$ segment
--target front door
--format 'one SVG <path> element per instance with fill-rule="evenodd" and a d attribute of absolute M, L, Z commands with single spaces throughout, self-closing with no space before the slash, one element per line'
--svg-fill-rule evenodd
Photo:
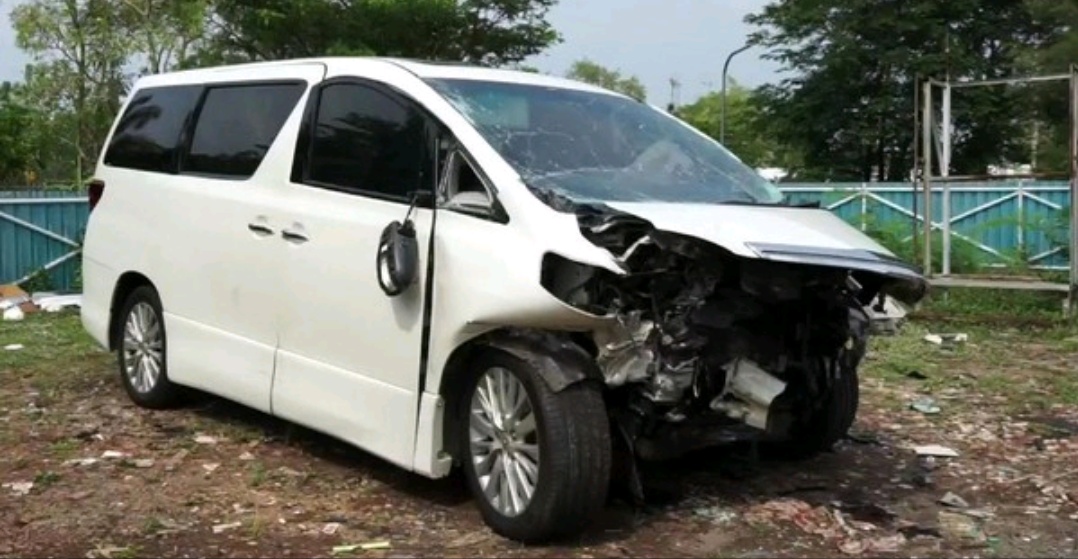
<path fill-rule="evenodd" d="M 287 290 L 280 294 L 286 309 L 281 326 L 272 398 L 273 414 L 329 434 L 366 449 L 399 465 L 411 467 L 423 336 L 427 253 L 432 217 L 429 208 L 411 211 L 421 256 L 418 279 L 400 295 L 388 297 L 378 282 L 376 255 L 383 230 L 393 221 L 405 221 L 414 191 L 432 188 L 435 178 L 428 120 L 413 102 L 380 84 L 342 77 L 323 83 L 312 94 L 307 127 L 300 135 L 282 228 L 288 242 L 282 273 Z"/>

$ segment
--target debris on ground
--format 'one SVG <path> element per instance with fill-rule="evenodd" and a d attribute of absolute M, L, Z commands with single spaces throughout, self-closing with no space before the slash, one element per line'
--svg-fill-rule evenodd
<path fill-rule="evenodd" d="M 723 507 L 713 506 L 715 507 L 702 507 L 694 510 L 694 515 L 709 519 L 716 523 L 723 524 L 731 522 L 737 518 L 737 512 Z"/>
<path fill-rule="evenodd" d="M 22 344 L 9 344 L 3 348 L 7 351 L 18 351 L 23 349 L 26 347 Z"/>
<path fill-rule="evenodd" d="M 104 459 L 121 459 L 125 458 L 129 455 L 120 451 L 111 450 L 107 450 L 102 453 L 101 458 Z"/>
<path fill-rule="evenodd" d="M 931 333 L 924 336 L 923 340 L 930 343 L 943 346 L 943 345 L 952 346 L 963 343 L 968 342 L 968 334 L 964 333 L 942 334 L 931 334 Z"/>
<path fill-rule="evenodd" d="M 215 445 L 220 441 L 215 437 L 203 434 L 199 434 L 194 437 L 194 442 L 198 444 L 205 445 Z"/>
<path fill-rule="evenodd" d="M 232 523 L 218 524 L 213 526 L 211 531 L 215 534 L 219 534 L 227 531 L 236 529 L 242 527 L 242 522 L 230 522 Z"/>
<path fill-rule="evenodd" d="M 24 319 L 25 315 L 24 311 L 17 306 L 13 306 L 3 310 L 2 318 L 6 321 L 19 321 Z"/>
<path fill-rule="evenodd" d="M 923 396 L 910 403 L 910 408 L 927 415 L 932 415 L 940 413 L 941 409 L 931 397 Z"/>
<path fill-rule="evenodd" d="M 947 492 L 944 496 L 939 499 L 939 503 L 947 506 L 964 509 L 969 508 L 968 502 L 953 492 Z"/>
<path fill-rule="evenodd" d="M 940 445 L 932 444 L 934 445 L 924 445 L 914 447 L 914 452 L 920 456 L 947 457 L 958 457 L 959 453 L 952 448 Z"/>
<path fill-rule="evenodd" d="M 938 512 L 938 518 L 940 531 L 944 538 L 949 539 L 965 539 L 982 542 L 987 538 L 983 530 L 983 520 L 960 512 L 955 512 L 944 510 Z"/>
<path fill-rule="evenodd" d="M 137 459 L 133 461 L 134 467 L 141 469 L 145 469 L 153 467 L 156 462 L 152 459 Z"/>
<path fill-rule="evenodd" d="M 74 466 L 84 467 L 92 465 L 98 462 L 100 460 L 96 458 L 81 458 L 77 459 L 73 459 L 65 461 L 64 464 Z"/>
<path fill-rule="evenodd" d="M 928 380 L 929 376 L 918 370 L 911 370 L 904 375 L 908 378 L 916 380 Z"/>
<path fill-rule="evenodd" d="M 339 554 L 352 553 L 359 550 L 367 551 L 372 550 L 382 550 L 391 548 L 390 542 L 386 541 L 377 541 L 359 544 L 351 544 L 334 546 L 332 549 L 332 554 Z"/>
<path fill-rule="evenodd" d="M 26 482 L 18 482 L 4 483 L 1 487 L 10 489 L 15 496 L 23 496 L 28 495 L 34 486 L 34 482 L 30 481 Z"/>
<path fill-rule="evenodd" d="M 41 310 L 47 312 L 58 312 L 70 307 L 81 307 L 82 301 L 82 294 L 61 294 L 49 292 L 42 292 L 32 294 L 31 301 Z"/>
<path fill-rule="evenodd" d="M 337 522 L 330 522 L 325 524 L 321 530 L 322 533 L 326 535 L 333 535 L 337 533 L 341 527 L 341 524 Z"/>

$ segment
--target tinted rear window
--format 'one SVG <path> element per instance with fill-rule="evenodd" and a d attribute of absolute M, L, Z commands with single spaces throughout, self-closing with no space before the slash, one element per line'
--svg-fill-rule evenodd
<path fill-rule="evenodd" d="M 173 86 L 169 87 L 148 88 L 138 91 L 126 109 L 117 126 L 106 152 L 104 160 L 106 165 L 159 172 L 176 172 L 181 134 L 197 103 L 202 90 L 201 86 Z"/>
<path fill-rule="evenodd" d="M 183 171 L 188 172 L 238 178 L 245 178 L 253 175 L 307 86 L 301 83 L 283 84 L 242 85 L 217 87 L 208 90 L 196 124 L 189 153 L 184 161 Z"/>

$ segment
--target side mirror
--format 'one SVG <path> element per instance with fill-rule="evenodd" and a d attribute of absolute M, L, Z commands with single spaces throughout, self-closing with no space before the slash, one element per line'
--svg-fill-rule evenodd
<path fill-rule="evenodd" d="M 418 245 L 413 223 L 409 218 L 403 223 L 396 221 L 391 223 L 383 230 L 378 247 L 376 261 L 376 267 L 379 284 L 386 295 L 392 297 L 396 296 L 402 293 L 415 282 L 418 273 L 419 257 Z"/>

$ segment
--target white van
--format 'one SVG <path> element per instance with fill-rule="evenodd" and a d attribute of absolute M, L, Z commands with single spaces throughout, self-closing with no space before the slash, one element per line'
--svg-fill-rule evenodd
<path fill-rule="evenodd" d="M 828 448 L 844 435 L 854 418 L 858 397 L 857 370 L 867 335 L 866 305 L 882 294 L 915 303 L 927 289 L 920 273 L 823 208 L 790 205 L 780 192 L 717 143 L 659 109 L 589 85 L 537 74 L 379 58 L 327 58 L 248 64 L 140 78 L 110 132 L 90 189 L 91 214 L 85 238 L 83 324 L 99 343 L 117 352 L 121 380 L 134 403 L 152 409 L 178 405 L 188 388 L 209 392 L 333 436 L 422 475 L 438 479 L 460 466 L 487 523 L 503 536 L 530 543 L 578 533 L 604 504 L 613 481 L 627 485 L 641 498 L 635 460 L 659 460 L 728 441 L 757 440 L 803 454 Z"/>

